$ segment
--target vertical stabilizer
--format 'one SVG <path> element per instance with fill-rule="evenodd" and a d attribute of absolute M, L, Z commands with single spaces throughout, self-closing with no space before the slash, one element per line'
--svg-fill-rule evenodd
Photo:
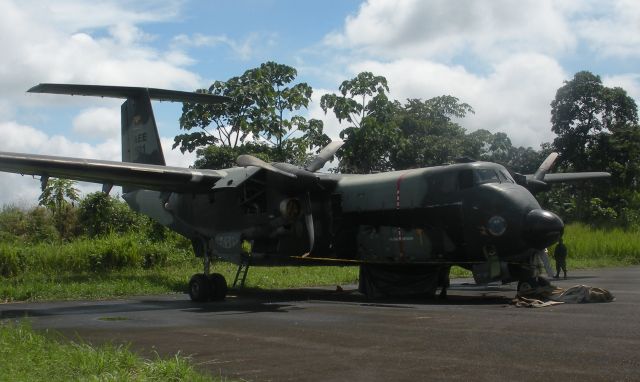
<path fill-rule="evenodd" d="M 229 101 L 228 97 L 214 95 L 203 93 L 188 92 L 153 88 L 118 86 L 43 83 L 32 87 L 28 92 L 37 93 L 62 94 L 122 98 L 126 99 L 121 108 L 122 156 L 123 162 L 129 162 L 145 164 L 166 165 L 151 104 L 151 99 L 168 101 L 187 102 L 206 104 L 217 104 Z"/>
<path fill-rule="evenodd" d="M 144 89 L 133 96 L 129 96 L 126 101 L 122 104 L 121 111 L 122 161 L 147 164 L 166 165 L 155 120 L 148 91 Z"/>

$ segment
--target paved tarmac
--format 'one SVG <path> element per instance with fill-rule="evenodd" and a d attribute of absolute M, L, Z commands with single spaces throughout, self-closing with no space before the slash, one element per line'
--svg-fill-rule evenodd
<path fill-rule="evenodd" d="M 259 381 L 362 381 L 468 380 L 479 381 L 512 380 L 598 381 L 605 380 L 640 380 L 640 267 L 619 269 L 605 269 L 571 272 L 569 279 L 553 282 L 556 286 L 565 287 L 581 284 L 606 288 L 616 296 L 616 302 L 595 304 L 566 304 L 539 309 L 514 307 L 508 303 L 515 295 L 515 285 L 479 287 L 469 285 L 463 280 L 454 280 L 448 301 L 425 300 L 368 301 L 348 287 L 341 293 L 329 288 L 277 291 L 239 291 L 222 303 L 194 304 L 185 295 L 149 296 L 124 300 L 41 303 L 17 303 L 0 305 L 0 319 L 11 320 L 28 316 L 35 329 L 53 329 L 73 338 L 79 337 L 93 344 L 106 342 L 131 343 L 131 348 L 149 356 L 155 351 L 168 357 L 178 352 L 191 356 L 200 369 L 232 379 Z"/>

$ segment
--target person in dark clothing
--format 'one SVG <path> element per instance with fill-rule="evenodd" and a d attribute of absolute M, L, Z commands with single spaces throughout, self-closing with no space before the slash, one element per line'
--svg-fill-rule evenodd
<path fill-rule="evenodd" d="M 439 296 L 440 299 L 445 300 L 447 299 L 447 289 L 449 288 L 450 284 L 450 278 L 449 276 L 451 267 L 449 266 L 445 266 L 440 269 L 438 273 L 438 286 L 442 288 L 441 289 Z"/>
<path fill-rule="evenodd" d="M 567 249 L 563 241 L 562 237 L 561 237 L 555 249 L 554 254 L 556 265 L 556 274 L 553 278 L 559 278 L 560 271 L 562 270 L 564 274 L 564 279 L 568 278 L 567 277 L 566 262 L 567 253 Z"/>

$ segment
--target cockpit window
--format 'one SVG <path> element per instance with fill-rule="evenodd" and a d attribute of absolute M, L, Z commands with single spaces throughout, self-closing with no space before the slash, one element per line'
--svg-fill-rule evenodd
<path fill-rule="evenodd" d="M 515 183 L 515 182 L 511 176 L 506 170 L 502 169 L 500 169 L 498 173 L 499 177 L 500 175 L 501 182 L 506 183 Z"/>
<path fill-rule="evenodd" d="M 496 183 L 500 183 L 500 180 L 494 169 L 474 169 L 474 184 Z"/>

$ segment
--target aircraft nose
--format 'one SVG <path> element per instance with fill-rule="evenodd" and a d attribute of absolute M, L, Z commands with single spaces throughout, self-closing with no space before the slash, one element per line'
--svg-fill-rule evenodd
<path fill-rule="evenodd" d="M 549 211 L 538 209 L 534 209 L 526 214 L 525 223 L 524 238 L 528 244 L 537 249 L 543 249 L 558 241 L 563 232 L 564 225 L 561 219 L 555 214 Z"/>

